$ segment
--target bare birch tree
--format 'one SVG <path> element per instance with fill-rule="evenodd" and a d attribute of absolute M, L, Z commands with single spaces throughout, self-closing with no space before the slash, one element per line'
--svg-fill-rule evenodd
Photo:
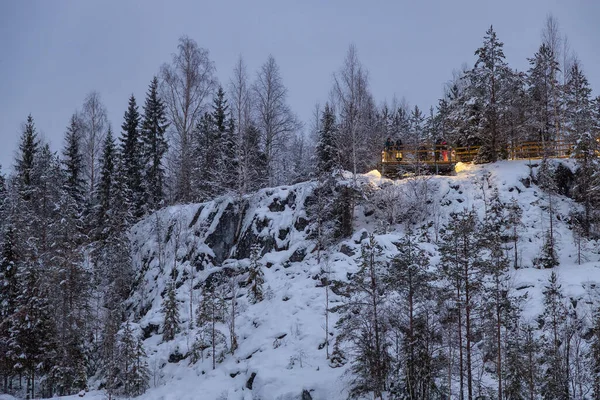
<path fill-rule="evenodd" d="M 253 167 L 250 163 L 252 158 L 243 156 L 249 151 L 249 146 L 246 133 L 251 120 L 252 92 L 250 88 L 248 75 L 246 65 L 241 55 L 234 67 L 233 74 L 229 84 L 229 90 L 231 102 L 231 107 L 235 123 L 236 135 L 238 142 L 238 152 L 240 152 L 238 165 L 239 171 L 239 184 L 238 191 L 240 195 L 248 192 L 248 183 L 252 174 L 251 171 Z"/>
<path fill-rule="evenodd" d="M 83 129 L 82 145 L 83 149 L 86 182 L 89 189 L 88 196 L 92 196 L 96 189 L 96 185 L 100 177 L 100 162 L 102 146 L 108 127 L 107 111 L 101 100 L 99 92 L 91 91 L 84 100 L 82 111 L 80 115 L 82 123 Z"/>
<path fill-rule="evenodd" d="M 335 108 L 339 115 L 338 119 L 340 126 L 340 144 L 342 152 L 342 168 L 350 169 L 355 176 L 364 169 L 366 161 L 373 157 L 368 151 L 367 139 L 366 118 L 368 112 L 373 105 L 372 97 L 369 91 L 368 74 L 358 59 L 358 55 L 355 45 L 350 45 L 343 65 L 340 71 L 334 75 L 333 94 Z"/>
<path fill-rule="evenodd" d="M 164 64 L 161 68 L 161 95 L 167 107 L 167 114 L 170 124 L 169 132 L 171 141 L 169 163 L 170 172 L 175 179 L 173 198 L 177 201 L 185 202 L 191 200 L 191 177 L 193 166 L 192 147 L 191 143 L 193 130 L 205 110 L 206 101 L 211 98 L 217 84 L 214 63 L 210 60 L 208 50 L 199 47 L 193 39 L 184 36 L 179 39 L 178 52 L 174 54 L 171 64 Z"/>
<path fill-rule="evenodd" d="M 228 295 L 231 299 L 229 305 L 229 310 L 227 318 L 227 324 L 229 329 L 230 345 L 230 351 L 232 355 L 238 347 L 238 337 L 236 333 L 236 319 L 240 313 L 240 307 L 238 303 L 238 298 L 240 294 L 240 290 L 241 277 L 238 275 L 234 275 L 229 278 L 227 283 L 228 287 Z"/>
<path fill-rule="evenodd" d="M 278 168 L 285 159 L 285 154 L 289 140 L 294 132 L 300 127 L 300 123 L 287 104 L 287 90 L 282 81 L 278 66 L 273 56 L 269 56 L 268 60 L 260 67 L 254 87 L 257 124 L 261 132 L 266 164 L 269 185 L 271 186 L 284 183 L 282 174 L 279 173 Z"/>
<path fill-rule="evenodd" d="M 561 126 L 559 117 L 560 107 L 559 102 L 560 92 L 559 94 L 560 88 L 555 79 L 559 72 L 558 61 L 561 57 L 562 43 L 558 20 L 551 14 L 548 14 L 546 20 L 544 28 L 542 31 L 542 42 L 549 48 L 555 59 L 556 63 L 551 63 L 550 66 L 551 70 L 549 72 L 552 79 L 550 80 L 551 86 L 551 96 L 553 104 L 553 109 L 555 137 L 560 138 L 561 132 Z"/>
<path fill-rule="evenodd" d="M 238 137 L 241 137 L 251 117 L 251 112 L 250 108 L 251 104 L 251 93 L 246 64 L 241 55 L 234 66 L 233 75 L 229 83 L 230 101 L 231 107 L 235 120 L 235 126 Z"/>

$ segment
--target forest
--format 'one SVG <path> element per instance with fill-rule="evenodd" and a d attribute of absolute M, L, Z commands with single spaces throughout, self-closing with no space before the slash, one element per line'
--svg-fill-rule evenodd
<path fill-rule="evenodd" d="M 322 266 L 318 283 L 340 301 L 325 310 L 337 322 L 327 326 L 323 350 L 331 368 L 347 366 L 349 397 L 373 396 L 377 399 L 600 399 L 600 305 L 585 319 L 563 293 L 560 280 L 553 272 L 543 289 L 543 309 L 537 320 L 525 323 L 522 316 L 525 299 L 508 289 L 507 272 L 521 267 L 516 256 L 523 210 L 517 202 L 506 203 L 490 188 L 483 219 L 474 209 L 451 214 L 447 224 L 436 228 L 435 240 L 417 233 L 416 209 L 398 209 L 398 192 L 375 193 L 357 181 L 359 176 L 377 168 L 387 137 L 415 146 L 443 139 L 454 146 L 480 146 L 474 164 L 487 164 L 507 159 L 509 146 L 529 140 L 549 144 L 563 140 L 573 144 L 573 171 L 544 156 L 531 181 L 543 191 L 549 223 L 534 268 L 551 269 L 560 265 L 554 226 L 560 196 L 566 196 L 578 203 L 569 215 L 569 224 L 580 241 L 596 242 L 600 234 L 600 166 L 598 162 L 600 130 L 600 96 L 594 98 L 582 65 L 551 15 L 543 26 L 539 48 L 528 60 L 528 71 L 511 69 L 493 26 L 484 33 L 474 64 L 450 71 L 443 95 L 428 111 L 405 101 L 377 102 L 369 90 L 369 76 L 353 44 L 333 77 L 327 103 L 315 105 L 312 121 L 300 121 L 288 104 L 287 90 L 274 56 L 251 74 L 240 56 L 228 82 L 218 82 L 209 51 L 188 37 L 181 37 L 175 53 L 150 80 L 142 105 L 132 94 L 118 130 L 109 121 L 100 93 L 92 90 L 66 124 L 62 149 L 57 153 L 40 137 L 33 115 L 26 116 L 11 173 L 0 175 L 0 391 L 30 398 L 63 396 L 94 388 L 104 389 L 108 396 L 141 396 L 152 384 L 144 340 L 133 327 L 133 314 L 125 305 L 139 283 L 131 248 L 131 229 L 163 208 L 228 197 L 240 201 L 258 190 L 312 181 L 315 190 L 305 205 L 317 264 Z M 371 203 L 382 226 L 409 225 L 392 258 L 385 256 L 373 233 L 362 241 L 358 271 L 343 281 L 330 279 L 329 249 L 353 235 L 357 205 Z M 218 362 L 216 346 L 227 346 L 227 354 L 235 354 L 238 338 L 234 331 L 219 335 L 214 324 L 225 322 L 225 301 L 236 303 L 237 296 L 205 287 L 195 323 L 209 329 L 193 359 L 210 352 L 213 370 Z M 247 269 L 236 283 L 252 305 L 267 300 L 259 243 L 255 243 Z M 182 333 L 174 277 L 164 296 L 161 338 L 166 343 Z M 435 253 L 421 243 L 435 241 Z M 328 329 L 338 332 L 334 342 Z"/>

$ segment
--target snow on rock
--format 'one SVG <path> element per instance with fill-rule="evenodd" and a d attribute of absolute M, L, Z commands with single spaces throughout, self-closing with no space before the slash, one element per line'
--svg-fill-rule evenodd
<path fill-rule="evenodd" d="M 211 399 L 222 398 L 249 398 L 246 393 L 266 399 L 297 398 L 305 388 L 317 399 L 334 398 L 341 389 L 331 385 L 326 359 L 319 346 L 324 340 L 323 320 L 324 301 L 311 276 L 315 274 L 314 259 L 303 262 L 314 246 L 307 238 L 308 222 L 304 204 L 315 185 L 309 182 L 296 185 L 263 190 L 240 199 L 225 197 L 206 203 L 172 207 L 160 211 L 135 226 L 131 235 L 136 266 L 139 271 L 134 292 L 128 302 L 128 309 L 143 331 L 155 385 L 143 398 Z M 262 248 L 261 262 L 264 266 L 266 300 L 255 305 L 242 301 L 243 313 L 236 322 L 240 345 L 234 356 L 229 355 L 213 372 L 210 360 L 199 361 L 191 366 L 189 355 L 194 338 L 194 327 L 189 327 L 190 317 L 194 312 L 204 281 L 247 268 L 252 245 L 258 243 Z M 162 314 L 161 307 L 166 286 L 171 278 L 175 279 L 181 319 L 182 331 L 172 342 L 163 343 L 161 335 Z M 224 333 L 229 332 L 223 323 L 218 328 Z M 247 382 L 254 373 L 251 390 Z"/>
<path fill-rule="evenodd" d="M 138 271 L 134 292 L 128 302 L 129 317 L 138 323 L 144 335 L 151 373 L 151 388 L 142 399 L 300 399 L 308 393 L 313 400 L 346 399 L 347 367 L 330 368 L 323 347 L 325 340 L 324 322 L 325 292 L 317 276 L 320 271 L 310 234 L 310 222 L 304 205 L 316 185 L 308 182 L 295 185 L 263 190 L 242 198 L 223 197 L 207 203 L 169 207 L 154 214 L 138 224 L 131 231 L 135 264 Z M 541 310 L 541 292 L 551 270 L 534 269 L 534 260 L 540 251 L 548 224 L 547 197 L 532 181 L 538 165 L 525 161 L 505 161 L 484 165 L 460 164 L 454 176 L 438 176 L 392 181 L 372 172 L 358 177 L 356 182 L 371 194 L 392 188 L 400 190 L 397 213 L 404 214 L 419 209 L 406 224 L 381 226 L 381 209 L 366 203 L 357 204 L 353 237 L 334 244 L 330 261 L 332 279 L 343 281 L 358 269 L 361 243 L 371 231 L 378 231 L 377 240 L 391 257 L 396 251 L 395 244 L 408 226 L 419 235 L 422 247 L 431 254 L 433 264 L 439 261 L 436 232 L 447 223 L 451 212 L 473 209 L 482 217 L 485 211 L 485 202 L 494 187 L 498 188 L 501 200 L 507 202 L 514 198 L 524 210 L 518 253 L 520 269 L 511 271 L 515 289 L 521 293 L 528 293 L 527 318 L 535 318 Z M 265 279 L 265 301 L 249 305 L 242 293 L 239 318 L 235 321 L 240 346 L 233 355 L 227 353 L 214 371 L 210 359 L 191 364 L 189 356 L 196 328 L 188 324 L 200 298 L 202 285 L 208 279 L 219 279 L 246 270 L 252 246 L 256 242 L 262 247 L 261 258 Z M 600 285 L 600 265 L 597 254 L 590 249 L 584 249 L 585 264 L 576 265 L 576 251 L 568 222 L 570 209 L 577 207 L 569 197 L 556 196 L 555 228 L 561 265 L 556 269 L 566 294 L 574 301 L 582 300 Z M 181 333 L 171 342 L 163 343 L 161 335 L 162 314 L 161 305 L 166 286 L 171 277 L 175 280 L 181 318 Z M 334 327 L 337 318 L 335 314 L 330 317 L 331 344 L 336 334 Z M 330 308 L 341 302 L 334 289 L 330 296 Z M 228 329 L 224 323 L 217 326 L 227 337 Z M 91 391 L 85 398 L 99 398 Z"/>
<path fill-rule="evenodd" d="M 373 170 L 364 175 L 370 178 L 379 179 L 383 176 L 381 174 L 378 170 Z"/>

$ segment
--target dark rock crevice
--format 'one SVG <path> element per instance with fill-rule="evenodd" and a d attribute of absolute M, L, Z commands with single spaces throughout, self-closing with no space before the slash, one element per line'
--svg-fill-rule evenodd
<path fill-rule="evenodd" d="M 229 257 L 230 252 L 235 243 L 236 233 L 239 221 L 242 217 L 236 209 L 234 203 L 229 203 L 219 218 L 217 225 L 213 232 L 206 237 L 205 242 L 213 251 L 215 257 L 214 261 L 219 264 Z"/>

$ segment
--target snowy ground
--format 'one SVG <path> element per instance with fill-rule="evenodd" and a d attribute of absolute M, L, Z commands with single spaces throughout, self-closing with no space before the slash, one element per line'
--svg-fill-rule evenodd
<path fill-rule="evenodd" d="M 333 400 L 345 398 L 346 367 L 332 369 L 327 362 L 324 349 L 319 349 L 325 338 L 324 324 L 325 292 L 314 277 L 320 270 L 308 241 L 302 231 L 294 228 L 294 224 L 305 215 L 302 205 L 313 184 L 305 183 L 289 187 L 262 191 L 250 199 L 250 215 L 243 223 L 247 225 L 265 217 L 270 221 L 262 234 L 275 236 L 282 230 L 290 230 L 285 239 L 277 239 L 286 250 L 274 251 L 265 255 L 262 261 L 273 265 L 265 269 L 265 287 L 270 287 L 268 299 L 255 305 L 245 304 L 236 325 L 241 345 L 234 355 L 229 355 L 213 370 L 209 359 L 191 365 L 188 359 L 169 364 L 168 357 L 177 349 L 182 355 L 190 350 L 192 339 L 187 327 L 173 342 L 161 343 L 161 334 L 154 334 L 145 341 L 152 375 L 150 390 L 140 398 L 148 400 L 195 399 L 249 400 L 253 399 L 274 400 L 299 399 L 303 390 L 308 390 L 314 400 Z M 532 319 L 541 311 L 541 291 L 551 271 L 533 268 L 533 261 L 539 253 L 548 221 L 546 196 L 534 185 L 526 185 L 532 166 L 526 161 L 506 161 L 482 166 L 458 165 L 456 176 L 436 176 L 428 180 L 429 195 L 432 201 L 427 220 L 431 225 L 425 233 L 433 240 L 436 229 L 446 223 L 450 212 L 473 208 L 482 216 L 484 212 L 484 199 L 492 193 L 489 185 L 497 187 L 503 201 L 517 200 L 524 211 L 519 246 L 519 269 L 510 272 L 514 288 L 521 294 L 528 293 L 525 318 Z M 150 310 L 138 321 L 140 329 L 161 322 L 161 294 L 172 265 L 180 271 L 179 277 L 192 270 L 190 263 L 174 263 L 175 246 L 173 233 L 158 258 L 157 246 L 165 232 L 156 233 L 156 217 L 151 217 L 136 227 L 134 238 L 138 246 L 135 260 L 143 271 L 142 284 L 132 301 L 147 304 Z M 590 303 L 600 285 L 600 265 L 594 242 L 584 245 L 585 264 L 577 265 L 577 254 L 572 233 L 566 222 L 570 208 L 574 206 L 570 199 L 559 196 L 555 199 L 557 243 L 561 264 L 556 270 L 568 297 L 579 303 L 578 308 L 585 315 L 585 304 Z M 159 213 L 159 218 L 164 221 L 181 221 L 180 242 L 177 252 L 185 256 L 193 248 L 210 253 L 202 239 L 215 227 L 210 221 L 210 216 L 220 215 L 228 204 L 225 200 L 205 206 L 196 224 L 190 224 L 199 206 L 193 205 L 169 208 Z M 354 237 L 335 246 L 331 259 L 332 278 L 345 280 L 347 272 L 356 272 L 360 241 L 364 231 L 378 229 L 378 224 L 372 216 L 365 216 L 362 208 L 358 210 Z M 376 237 L 390 255 L 396 250 L 392 243 L 404 233 L 405 226 L 390 226 Z M 183 282 L 178 292 L 184 326 L 189 319 L 189 305 L 200 295 Z M 387 185 L 409 186 L 409 181 L 390 181 L 373 172 L 360 177 L 361 184 L 370 185 L 374 190 Z M 309 255 L 301 262 L 285 262 L 299 245 L 309 249 Z M 268 206 L 276 199 L 288 198 L 293 191 L 294 199 L 281 210 L 271 211 Z M 210 266 L 193 278 L 198 282 L 221 267 Z M 432 262 L 438 262 L 437 247 L 429 242 L 422 245 L 433 255 Z M 105 399 L 103 392 L 89 392 L 85 399 Z M 356 252 L 352 257 L 338 252 L 342 244 Z M 256 373 L 252 390 L 245 386 L 252 373 Z M 224 264 L 239 269 L 246 264 L 229 261 Z M 330 300 L 332 306 L 341 299 L 332 294 Z M 329 322 L 332 328 L 337 318 L 334 314 Z M 227 333 L 226 325 L 219 325 L 223 333 Z M 5 395 L 0 400 L 13 400 Z"/>

